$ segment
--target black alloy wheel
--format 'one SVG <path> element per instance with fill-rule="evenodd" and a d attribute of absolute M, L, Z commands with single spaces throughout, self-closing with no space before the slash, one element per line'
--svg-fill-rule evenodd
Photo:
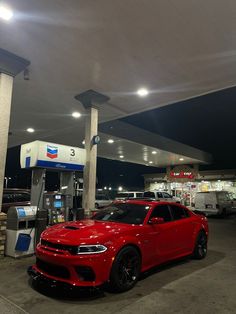
<path fill-rule="evenodd" d="M 110 288 L 115 292 L 123 292 L 129 290 L 134 287 L 138 280 L 140 274 L 141 264 L 141 258 L 139 253 L 135 247 L 127 246 L 120 250 L 120 251 L 117 255 L 113 263 L 110 276 Z"/>
<path fill-rule="evenodd" d="M 207 237 L 205 232 L 204 231 L 200 231 L 197 238 L 195 247 L 193 255 L 194 258 L 198 259 L 202 259 L 206 257 L 207 253 Z"/>

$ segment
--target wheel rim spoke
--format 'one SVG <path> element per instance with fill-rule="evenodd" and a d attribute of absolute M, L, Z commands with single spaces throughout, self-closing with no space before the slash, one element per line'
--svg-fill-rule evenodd
<path fill-rule="evenodd" d="M 205 236 L 201 236 L 199 239 L 198 246 L 198 251 L 201 256 L 205 255 L 207 251 L 207 240 Z"/>
<path fill-rule="evenodd" d="M 125 255 L 124 255 L 120 262 L 118 274 L 119 274 L 119 280 L 122 285 L 129 285 L 133 283 L 136 279 L 137 277 L 138 267 L 139 263 L 138 258 L 136 255 L 127 254 Z"/>

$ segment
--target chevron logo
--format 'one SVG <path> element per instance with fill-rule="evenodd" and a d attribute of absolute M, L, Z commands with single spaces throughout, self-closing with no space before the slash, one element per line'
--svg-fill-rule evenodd
<path fill-rule="evenodd" d="M 58 147 L 47 145 L 47 157 L 51 158 L 49 159 L 54 159 L 58 157 Z"/>

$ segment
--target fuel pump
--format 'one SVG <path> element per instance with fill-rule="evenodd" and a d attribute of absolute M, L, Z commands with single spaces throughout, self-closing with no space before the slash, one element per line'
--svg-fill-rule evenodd
<path fill-rule="evenodd" d="M 68 194 L 52 193 L 48 193 L 50 194 L 44 194 L 43 199 L 43 208 L 47 210 L 48 212 L 48 224 L 51 225 L 68 221 L 68 217 L 69 209 L 73 208 L 73 196 Z"/>
<path fill-rule="evenodd" d="M 48 224 L 51 225 L 69 220 L 69 210 L 73 208 L 74 184 L 75 172 L 83 172 L 86 158 L 85 149 L 40 141 L 36 141 L 21 145 L 21 153 L 20 157 L 21 167 L 27 169 L 32 168 L 31 199 L 31 205 L 37 206 L 36 219 L 36 225 L 35 229 L 36 237 L 36 243 L 39 243 L 40 234 L 46 227 L 46 220 L 48 220 Z M 45 183 L 47 170 L 59 172 L 60 176 L 60 192 L 45 193 Z"/>

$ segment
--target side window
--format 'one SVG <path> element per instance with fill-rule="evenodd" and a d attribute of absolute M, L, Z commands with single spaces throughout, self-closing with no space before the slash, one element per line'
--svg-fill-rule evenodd
<path fill-rule="evenodd" d="M 129 193 L 128 196 L 129 197 L 133 198 L 134 197 L 134 193 Z"/>
<path fill-rule="evenodd" d="M 3 197 L 2 202 L 5 203 L 11 203 L 12 201 L 11 202 L 11 197 L 10 196 L 12 195 L 8 194 L 4 193 L 6 194 L 3 194 Z"/>
<path fill-rule="evenodd" d="M 227 201 L 231 200 L 230 196 L 227 192 L 225 195 L 225 197 Z"/>
<path fill-rule="evenodd" d="M 14 203 L 15 200 L 14 199 L 13 195 L 9 193 L 5 193 L 4 195 L 3 193 L 3 203 Z"/>
<path fill-rule="evenodd" d="M 164 192 L 163 195 L 164 193 L 164 198 L 171 198 L 173 197 L 169 194 Z"/>
<path fill-rule="evenodd" d="M 168 205 L 158 205 L 158 206 L 154 208 L 151 214 L 150 218 L 157 217 L 163 218 L 165 222 L 168 222 L 172 220 Z"/>
<path fill-rule="evenodd" d="M 185 210 L 182 207 L 174 205 L 170 205 L 171 210 L 173 218 L 175 219 L 173 220 L 179 220 L 187 217 L 186 214 Z"/>
<path fill-rule="evenodd" d="M 136 197 L 142 197 L 143 195 L 143 193 L 141 191 L 140 193 L 136 193 Z"/>
<path fill-rule="evenodd" d="M 143 196 L 149 198 L 155 198 L 155 196 L 154 192 L 144 192 Z"/>
<path fill-rule="evenodd" d="M 161 192 L 157 192 L 157 197 L 159 198 L 163 198 L 162 193 Z"/>
<path fill-rule="evenodd" d="M 30 194 L 24 193 L 17 193 L 12 197 L 14 198 L 14 202 L 23 202 L 30 201 Z"/>

